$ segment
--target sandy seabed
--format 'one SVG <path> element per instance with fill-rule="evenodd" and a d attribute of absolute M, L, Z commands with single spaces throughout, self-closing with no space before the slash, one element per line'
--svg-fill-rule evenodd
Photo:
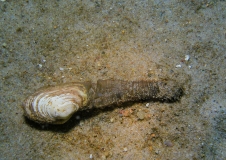
<path fill-rule="evenodd" d="M 212 160 L 226 160 L 226 155 L 226 8 L 226 0 L 174 0 L 170 1 L 150 0 L 117 0 L 113 1 L 93 0 L 62 0 L 50 1 L 20 0 L 16 1 L 8 0 L 0 0 L 0 7 L 0 103 L 0 159 L 6 160 L 11 159 L 82 159 L 103 159 L 144 160 L 148 159 L 159 160 L 197 160 L 201 159 Z M 24 118 L 21 105 L 24 99 L 40 87 L 69 82 L 90 80 L 95 83 L 99 79 L 144 80 L 172 79 L 183 85 L 184 94 L 180 101 L 172 103 L 166 103 L 147 101 L 118 106 L 102 110 L 95 109 L 76 113 L 65 125 L 43 125 L 37 124 Z M 190 56 L 189 60 L 185 59 L 186 55 Z"/>

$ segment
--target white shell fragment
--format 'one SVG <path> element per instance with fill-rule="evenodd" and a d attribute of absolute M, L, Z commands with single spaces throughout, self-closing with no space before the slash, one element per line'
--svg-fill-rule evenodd
<path fill-rule="evenodd" d="M 38 67 L 41 68 L 42 68 L 42 64 L 38 64 Z"/>
<path fill-rule="evenodd" d="M 189 55 L 185 55 L 185 59 L 183 60 L 187 61 L 191 58 L 190 57 Z"/>
<path fill-rule="evenodd" d="M 84 106 L 87 106 L 89 100 L 87 96 L 87 92 L 90 87 L 89 83 L 68 83 L 70 84 L 66 84 L 58 86 L 52 87 L 48 87 L 44 89 L 41 89 L 26 99 L 23 105 L 24 112 L 26 116 L 30 119 L 38 122 L 43 123 L 61 124 L 66 122 L 73 114 L 75 112 L 80 109 Z"/>
<path fill-rule="evenodd" d="M 182 67 L 179 63 L 177 66 L 176 64 L 176 68 L 181 68 Z"/>

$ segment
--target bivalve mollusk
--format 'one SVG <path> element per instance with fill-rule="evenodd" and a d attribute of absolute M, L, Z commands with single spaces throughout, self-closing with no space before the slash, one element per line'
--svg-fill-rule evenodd
<path fill-rule="evenodd" d="M 81 111 L 82 107 L 84 107 L 88 106 L 89 102 L 89 96 L 88 98 L 89 93 L 88 93 L 91 87 L 91 83 L 90 82 L 87 82 L 83 83 L 69 83 L 57 86 L 47 87 L 39 90 L 30 96 L 24 101 L 23 106 L 25 116 L 32 120 L 40 123 L 44 123 L 61 124 L 66 122 L 73 114 L 74 113 L 80 109 Z"/>
<path fill-rule="evenodd" d="M 170 80 L 158 81 L 132 81 L 114 80 L 110 79 L 108 80 L 98 80 L 97 83 L 85 82 L 69 83 L 56 86 L 48 87 L 39 90 L 30 96 L 24 101 L 23 106 L 25 116 L 32 120 L 40 123 L 44 123 L 61 124 L 66 122 L 76 111 L 94 108 L 102 108 L 110 106 L 117 106 L 130 101 L 151 100 L 163 102 L 173 102 L 179 100 L 183 93 L 183 91 L 180 85 L 174 81 Z"/>

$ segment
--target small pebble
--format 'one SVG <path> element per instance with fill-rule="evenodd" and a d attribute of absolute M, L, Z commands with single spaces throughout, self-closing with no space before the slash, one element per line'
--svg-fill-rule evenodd
<path fill-rule="evenodd" d="M 61 67 L 59 69 L 62 71 L 65 69 Z"/>
<path fill-rule="evenodd" d="M 137 112 L 137 115 L 138 119 L 143 120 L 145 117 L 145 112 L 144 111 L 141 111 Z"/>
<path fill-rule="evenodd" d="M 5 49 L 7 45 L 8 44 L 4 43 L 2 45 Z"/>
<path fill-rule="evenodd" d="M 164 140 L 164 145 L 167 147 L 172 147 L 173 145 L 171 141 L 167 140 L 165 142 Z"/>
<path fill-rule="evenodd" d="M 42 68 L 42 64 L 38 64 L 38 67 L 41 68 Z"/>
<path fill-rule="evenodd" d="M 99 68 L 101 66 L 100 62 L 98 62 L 97 65 Z"/>
<path fill-rule="evenodd" d="M 146 106 L 147 108 L 149 105 L 149 103 L 147 103 Z"/>
<path fill-rule="evenodd" d="M 149 150 L 152 151 L 153 151 L 153 147 L 151 146 L 149 146 Z"/>
<path fill-rule="evenodd" d="M 110 118 L 110 122 L 113 123 L 114 122 L 114 118 Z"/>
<path fill-rule="evenodd" d="M 126 146 L 123 150 L 125 152 L 129 151 L 128 150 Z"/>

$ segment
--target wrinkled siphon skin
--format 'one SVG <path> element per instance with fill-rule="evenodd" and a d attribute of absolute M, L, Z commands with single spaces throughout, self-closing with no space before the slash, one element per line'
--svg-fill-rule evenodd
<path fill-rule="evenodd" d="M 177 85 L 174 81 L 170 80 L 171 81 L 132 81 L 112 80 L 98 80 L 97 82 L 96 89 L 95 98 L 93 102 L 93 106 L 97 108 L 102 108 L 106 106 L 117 105 L 127 102 L 131 101 L 152 100 L 166 102 L 170 102 L 177 101 L 181 96 L 183 92 L 181 87 Z"/>
<path fill-rule="evenodd" d="M 76 112 L 80 110 L 84 110 L 94 108 L 102 108 L 116 105 L 120 105 L 126 102 L 133 102 L 145 100 L 149 100 L 165 102 L 173 102 L 179 100 L 183 93 L 182 88 L 176 82 L 171 80 L 165 81 L 132 81 L 114 80 L 110 79 L 108 80 L 98 80 L 97 83 L 91 83 L 90 81 L 84 82 L 76 82 L 63 84 L 55 86 L 48 87 L 40 89 L 33 94 L 28 97 L 23 103 L 24 115 L 30 119 L 39 123 L 44 123 L 61 124 L 66 122 Z"/>

